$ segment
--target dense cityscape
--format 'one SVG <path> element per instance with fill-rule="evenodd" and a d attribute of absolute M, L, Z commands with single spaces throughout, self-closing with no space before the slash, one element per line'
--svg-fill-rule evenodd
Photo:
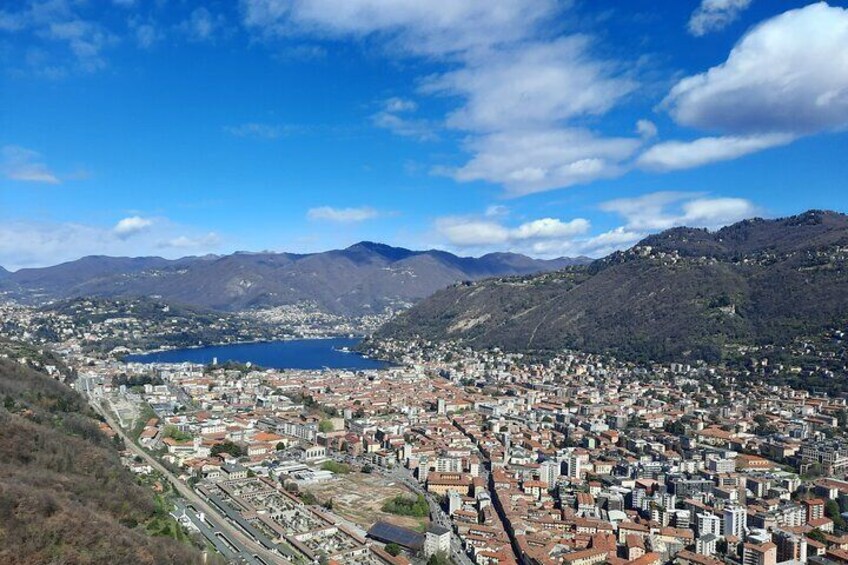
<path fill-rule="evenodd" d="M 169 485 L 171 515 L 185 531 L 197 534 L 226 559 L 249 563 L 331 563 L 592 564 L 838 563 L 848 559 L 848 400 L 769 383 L 766 376 L 698 363 L 638 366 L 605 356 L 566 351 L 543 359 L 495 350 L 478 351 L 450 342 L 382 340 L 368 345 L 371 354 L 394 361 L 388 368 L 368 371 L 266 369 L 245 364 L 147 364 L 122 361 L 126 344 L 107 352 L 90 345 L 101 341 L 112 342 L 135 327 L 151 328 L 151 321 L 89 305 L 85 315 L 47 314 L 22 305 L 4 305 L 6 356 L 52 374 L 84 395 L 103 419 L 108 434 L 122 438 L 124 464 L 146 484 Z M 59 337 L 27 350 L 15 347 L 37 335 Z M 91 328 L 86 320 L 105 313 L 102 323 Z M 766 368 L 770 360 L 761 357 L 753 365 Z M 300 323 L 302 315 L 279 323 Z M 55 352 L 45 359 L 38 348 Z M 46 324 L 61 331 L 39 331 Z"/>

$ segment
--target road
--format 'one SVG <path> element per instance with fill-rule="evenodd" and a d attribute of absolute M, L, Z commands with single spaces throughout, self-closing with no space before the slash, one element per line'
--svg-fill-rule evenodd
<path fill-rule="evenodd" d="M 182 482 L 152 456 L 136 444 L 117 424 L 112 416 L 92 399 L 90 403 L 98 413 L 102 415 L 113 430 L 123 439 L 127 449 L 138 456 L 167 479 L 178 493 L 182 497 L 198 510 L 203 512 L 215 522 L 222 532 L 228 536 L 231 540 L 240 544 L 247 550 L 248 554 L 257 556 L 269 564 L 292 565 L 289 561 L 278 554 L 268 550 L 248 537 L 230 523 L 215 509 L 189 487 Z"/>
<path fill-rule="evenodd" d="M 433 495 L 422 488 L 418 481 L 414 479 L 406 469 L 400 467 L 396 467 L 391 469 L 384 469 L 376 468 L 384 475 L 400 482 L 415 493 L 423 495 L 429 504 L 431 521 L 436 524 L 445 527 L 451 531 L 451 558 L 453 562 L 459 565 L 475 565 L 462 548 L 462 544 L 460 539 L 453 529 L 451 519 L 443 510 Z"/>

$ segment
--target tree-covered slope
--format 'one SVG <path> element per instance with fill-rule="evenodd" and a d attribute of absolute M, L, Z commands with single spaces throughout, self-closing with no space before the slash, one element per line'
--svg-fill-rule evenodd
<path fill-rule="evenodd" d="M 137 563 L 141 564 L 202 563 L 201 554 L 189 546 L 164 537 L 151 537 L 145 530 L 145 525 L 165 518 L 151 491 L 137 485 L 133 477 L 121 464 L 115 446 L 100 429 L 82 398 L 66 386 L 44 375 L 7 360 L 0 359 L 0 564 L 92 564 Z"/>
<path fill-rule="evenodd" d="M 573 349 L 612 353 L 633 360 L 688 358 L 715 360 L 733 344 L 785 344 L 800 336 L 813 335 L 848 322 L 848 216 L 831 212 L 814 211 L 780 220 L 747 220 L 715 232 L 679 227 L 645 239 L 633 248 L 587 265 L 530 277 L 492 279 L 453 286 L 423 301 L 385 326 L 377 337 L 458 339 L 476 347 L 500 347 L 515 351 Z"/>

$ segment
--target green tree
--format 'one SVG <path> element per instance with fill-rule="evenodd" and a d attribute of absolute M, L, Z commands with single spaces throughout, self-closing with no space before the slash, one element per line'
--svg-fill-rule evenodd
<path fill-rule="evenodd" d="M 176 441 L 186 441 L 192 439 L 192 436 L 188 433 L 180 430 L 174 426 L 166 426 L 164 433 L 164 437 L 173 439 Z"/>
<path fill-rule="evenodd" d="M 806 534 L 808 538 L 817 541 L 824 544 L 826 540 L 825 535 L 820 529 L 817 528 Z"/>
<path fill-rule="evenodd" d="M 402 550 L 400 546 L 394 543 L 390 543 L 385 546 L 385 551 L 391 555 L 396 556 L 400 554 Z"/>
<path fill-rule="evenodd" d="M 825 515 L 833 521 L 836 529 L 843 530 L 847 529 L 845 519 L 841 517 L 839 504 L 834 500 L 827 500 L 825 507 Z"/>
<path fill-rule="evenodd" d="M 210 452 L 212 456 L 218 456 L 223 453 L 227 453 L 233 457 L 243 457 L 246 453 L 244 449 L 238 445 L 229 440 L 226 440 L 220 444 L 217 444 L 212 447 Z"/>
<path fill-rule="evenodd" d="M 415 498 L 411 498 L 403 495 L 398 495 L 385 501 L 380 509 L 385 512 L 403 516 L 424 517 L 429 516 L 429 506 L 423 495 L 419 495 Z"/>
<path fill-rule="evenodd" d="M 323 419 L 325 420 L 320 421 L 318 429 L 322 433 L 328 433 L 334 431 L 334 425 L 332 421 L 328 419 Z"/>

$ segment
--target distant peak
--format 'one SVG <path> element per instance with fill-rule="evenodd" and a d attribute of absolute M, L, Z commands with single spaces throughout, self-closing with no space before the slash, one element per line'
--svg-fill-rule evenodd
<path fill-rule="evenodd" d="M 365 251 L 376 254 L 391 261 L 398 261 L 419 253 L 408 249 L 398 247 L 394 247 L 389 245 L 371 241 L 361 241 L 346 248 L 345 252 L 356 252 Z"/>
<path fill-rule="evenodd" d="M 351 245 L 346 249 L 352 249 L 363 248 L 376 251 L 391 250 L 395 250 L 402 249 L 408 251 L 407 249 L 400 248 L 377 242 L 364 240 Z"/>

